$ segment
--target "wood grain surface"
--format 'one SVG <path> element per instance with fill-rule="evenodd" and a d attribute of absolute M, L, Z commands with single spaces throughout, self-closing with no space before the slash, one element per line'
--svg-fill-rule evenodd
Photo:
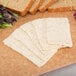
<path fill-rule="evenodd" d="M 18 21 L 14 24 L 12 28 L 0 29 L 0 76 L 39 76 L 41 74 L 46 73 L 46 72 L 55 70 L 59 68 L 61 68 L 68 65 L 76 63 L 76 21 L 73 16 L 73 13 L 75 12 L 69 12 L 53 13 L 46 12 L 44 13 L 39 13 L 39 12 L 35 15 L 29 15 L 28 13 L 28 15 L 24 17 L 20 17 Z M 60 49 L 55 55 L 55 56 L 52 57 L 43 67 L 39 68 L 36 66 L 30 61 L 25 57 L 20 54 L 14 50 L 11 49 L 4 45 L 2 41 L 6 38 L 17 28 L 23 24 L 29 21 L 39 18 L 44 18 L 46 17 L 68 17 L 69 20 L 71 25 L 71 30 L 73 43 L 73 47 L 71 48 Z"/>

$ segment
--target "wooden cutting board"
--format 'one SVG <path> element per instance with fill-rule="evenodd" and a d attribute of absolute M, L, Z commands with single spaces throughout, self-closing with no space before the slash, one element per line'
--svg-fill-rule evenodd
<path fill-rule="evenodd" d="M 73 16 L 73 13 L 75 12 L 69 12 L 53 13 L 46 12 L 44 13 L 39 13 L 39 12 L 35 15 L 29 15 L 28 13 L 28 15 L 24 17 L 20 17 L 18 21 L 16 21 L 18 22 L 14 24 L 12 28 L 0 29 L 0 76 L 37 76 L 41 74 L 46 73 L 46 72 L 55 70 L 71 64 L 76 63 L 76 21 Z M 7 37 L 17 28 L 26 22 L 30 21 L 34 19 L 40 18 L 44 18 L 45 17 L 68 17 L 69 20 L 71 25 L 71 30 L 73 43 L 73 47 L 71 48 L 60 49 L 56 54 L 56 55 L 51 58 L 43 67 L 39 68 L 36 66 L 26 58 L 20 54 L 11 49 L 4 45 L 2 41 Z"/>

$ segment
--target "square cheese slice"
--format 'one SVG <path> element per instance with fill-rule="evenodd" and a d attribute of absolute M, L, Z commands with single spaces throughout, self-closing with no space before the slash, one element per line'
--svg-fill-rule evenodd
<path fill-rule="evenodd" d="M 60 45 L 64 47 L 72 47 L 73 44 L 72 43 L 71 35 L 70 26 L 69 22 L 67 18 L 46 18 L 45 21 L 47 24 L 46 23 L 47 27 L 47 38 L 48 44 L 51 44 Z"/>

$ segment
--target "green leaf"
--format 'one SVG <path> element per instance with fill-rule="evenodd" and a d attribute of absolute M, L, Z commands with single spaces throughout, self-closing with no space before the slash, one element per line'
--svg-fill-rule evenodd
<path fill-rule="evenodd" d="M 3 18 L 2 14 L 0 12 L 0 18 Z"/>
<path fill-rule="evenodd" d="M 4 21 L 1 25 L 0 23 L 0 28 L 12 27 L 12 24 L 9 24 L 5 22 Z"/>
<path fill-rule="evenodd" d="M 19 17 L 19 15 L 15 13 L 12 14 L 17 18 Z"/>

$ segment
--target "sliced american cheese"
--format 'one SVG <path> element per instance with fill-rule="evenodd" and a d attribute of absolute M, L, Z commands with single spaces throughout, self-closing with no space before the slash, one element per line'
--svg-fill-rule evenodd
<path fill-rule="evenodd" d="M 25 30 L 23 31 L 27 33 L 34 44 L 34 46 L 36 46 L 40 51 L 41 52 L 42 51 L 42 47 L 41 47 L 39 42 L 38 39 L 35 29 L 31 23 L 32 22 L 27 22 L 29 23 L 26 23 L 20 27 L 22 30 Z"/>
<path fill-rule="evenodd" d="M 61 45 L 65 47 L 72 47 L 72 42 L 71 35 L 70 26 L 69 22 L 67 18 L 46 18 L 45 22 L 47 23 L 47 40 L 49 44 Z"/>

